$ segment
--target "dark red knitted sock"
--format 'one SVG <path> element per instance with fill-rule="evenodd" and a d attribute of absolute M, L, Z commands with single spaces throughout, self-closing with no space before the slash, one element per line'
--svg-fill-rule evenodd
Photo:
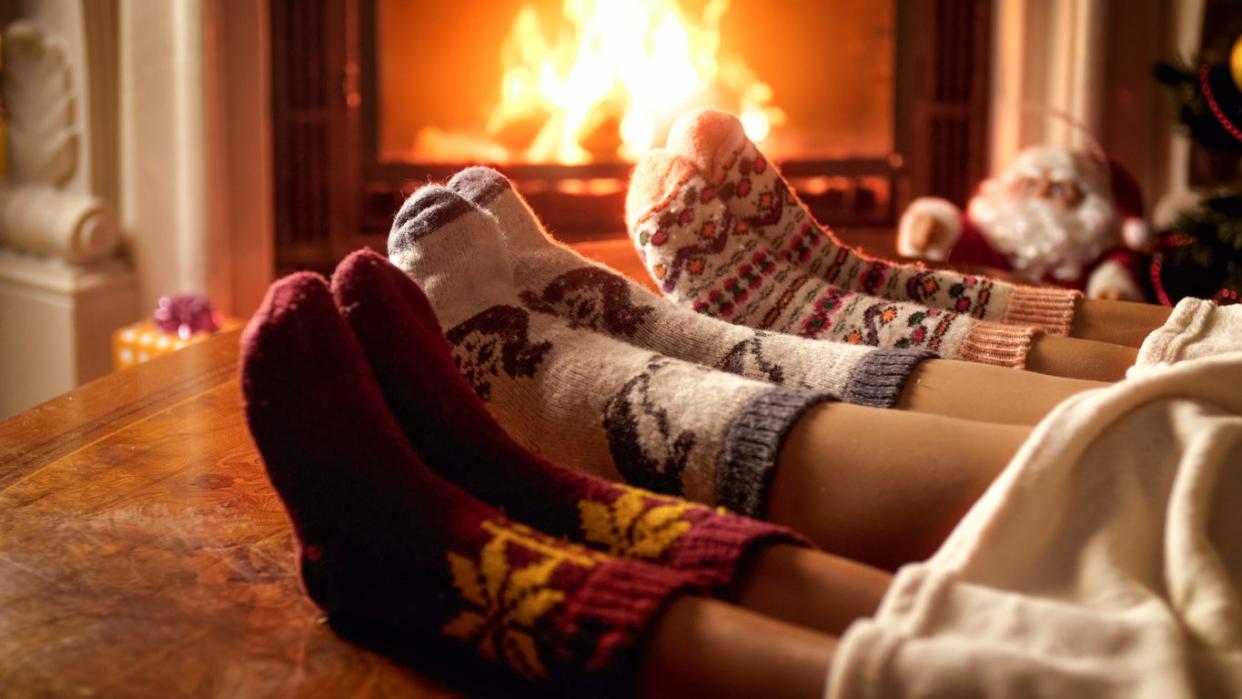
<path fill-rule="evenodd" d="M 576 681 L 617 677 L 608 672 L 628 664 L 635 639 L 676 591 L 693 587 L 691 576 L 638 561 L 612 557 L 534 531 L 503 516 L 431 472 L 417 458 L 392 418 L 358 345 L 336 309 L 325 279 L 301 272 L 274 283 L 243 336 L 241 370 L 247 420 L 271 479 L 293 522 L 299 548 L 299 562 L 306 591 L 329 616 L 352 630 L 371 628 L 380 638 L 452 638 L 525 677 Z"/>
<path fill-rule="evenodd" d="M 610 554 L 647 559 L 694 574 L 699 583 L 719 588 L 733 582 L 743 557 L 759 547 L 772 542 L 804 543 L 803 539 L 786 528 L 612 482 L 552 464 L 514 442 L 497 423 L 457 369 L 432 308 L 416 283 L 378 254 L 364 249 L 346 258 L 333 275 L 333 290 L 338 305 L 363 349 L 390 406 L 405 434 L 430 467 L 482 500 L 543 531 L 580 541 Z"/>

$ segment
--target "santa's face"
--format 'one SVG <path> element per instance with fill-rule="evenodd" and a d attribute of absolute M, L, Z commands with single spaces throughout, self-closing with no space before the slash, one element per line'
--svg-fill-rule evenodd
<path fill-rule="evenodd" d="M 1037 281 L 1047 275 L 1070 284 L 1081 278 L 1086 268 L 1105 251 L 1119 243 L 1119 221 L 1108 191 L 1107 180 L 1086 168 L 1097 167 L 1091 161 L 1080 162 L 1081 157 L 1056 149 L 1042 149 L 1027 154 L 1005 174 L 982 184 L 979 193 L 970 201 L 968 217 L 994 249 L 1006 256 L 1016 272 Z"/>

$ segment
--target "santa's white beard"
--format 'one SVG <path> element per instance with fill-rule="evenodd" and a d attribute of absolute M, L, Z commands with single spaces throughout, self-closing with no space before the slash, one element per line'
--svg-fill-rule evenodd
<path fill-rule="evenodd" d="M 1044 198 L 1012 195 L 996 184 L 985 187 L 971 200 L 968 211 L 969 218 L 992 248 L 1009 259 L 1014 271 L 1035 281 L 1050 275 L 1061 282 L 1072 283 L 1080 279 L 1086 266 L 1098 259 L 1103 252 L 1119 244 L 1118 221 L 1111 201 L 1096 194 L 1089 194 L 1075 207 L 1069 208 Z"/>

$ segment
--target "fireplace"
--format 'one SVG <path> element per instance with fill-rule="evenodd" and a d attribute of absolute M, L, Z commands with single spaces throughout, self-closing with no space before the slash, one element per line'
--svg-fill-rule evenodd
<path fill-rule="evenodd" d="M 905 201 L 922 193 L 964 198 L 984 168 L 988 0 L 844 0 L 832 3 L 768 3 L 761 0 L 575 0 L 460 0 L 451 4 L 398 0 L 272 0 L 273 118 L 278 272 L 305 267 L 324 270 L 360 244 L 383 249 L 388 226 L 403 197 L 423 182 L 446 179 L 467 164 L 487 163 L 507 174 L 557 237 L 571 243 L 624 236 L 623 205 L 627 173 L 642 150 L 662 143 L 672 118 L 685 109 L 710 106 L 739 113 L 749 133 L 781 168 L 820 219 L 843 231 L 889 232 Z"/>

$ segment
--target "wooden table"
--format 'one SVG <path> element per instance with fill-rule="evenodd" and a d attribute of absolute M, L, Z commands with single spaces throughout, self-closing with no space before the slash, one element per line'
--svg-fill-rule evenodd
<path fill-rule="evenodd" d="M 444 685 L 336 637 L 298 587 L 289 525 L 244 424 L 236 369 L 238 333 L 232 332 L 101 379 L 0 423 L 0 696 L 172 697 L 177 696 L 444 696 L 452 694 Z"/>
<path fill-rule="evenodd" d="M 91 383 L 0 423 L 0 697 L 42 696 L 161 697 L 184 696 L 446 696 L 459 694 L 448 686 L 495 694 L 496 679 L 473 668 L 452 668 L 430 653 L 413 669 L 349 644 L 334 634 L 300 590 L 295 570 L 290 528 L 244 424 L 237 375 L 238 332 L 230 332 Z M 575 245 L 583 254 L 606 263 L 649 287 L 654 288 L 627 239 Z"/>

